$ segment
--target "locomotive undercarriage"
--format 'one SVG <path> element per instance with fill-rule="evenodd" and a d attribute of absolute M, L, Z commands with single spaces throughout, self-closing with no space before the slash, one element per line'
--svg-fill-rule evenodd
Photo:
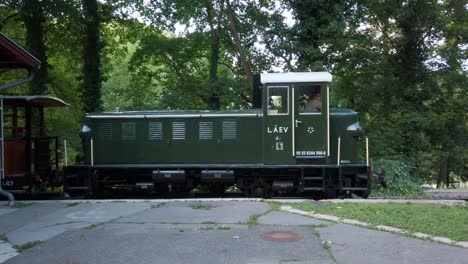
<path fill-rule="evenodd" d="M 155 193 L 161 196 L 185 196 L 196 187 L 207 190 L 213 195 L 222 197 L 228 186 L 234 186 L 248 197 L 267 197 L 301 193 L 316 199 L 327 198 L 342 198 L 356 196 L 366 198 L 370 192 L 372 178 L 370 168 L 365 165 L 359 165 L 343 165 L 309 166 L 305 165 L 273 166 L 254 165 L 249 167 L 232 165 L 227 167 L 219 165 L 209 166 L 195 166 L 186 165 L 182 166 L 170 165 L 158 167 L 116 165 L 118 166 L 74 166 L 65 168 L 65 190 L 70 196 L 79 195 L 101 196 L 107 193 L 130 192 L 138 192 Z"/>

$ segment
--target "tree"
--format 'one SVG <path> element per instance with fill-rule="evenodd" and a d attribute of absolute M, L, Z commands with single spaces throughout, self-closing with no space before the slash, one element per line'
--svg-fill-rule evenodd
<path fill-rule="evenodd" d="M 292 44 L 295 47 L 297 56 L 297 69 L 303 71 L 314 71 L 331 70 L 334 56 L 343 49 L 346 45 L 342 39 L 345 39 L 346 17 L 350 15 L 351 11 L 352 1 L 338 0 L 329 1 L 323 0 L 289 0 L 287 2 L 293 12 L 297 22 L 291 29 Z"/>
<path fill-rule="evenodd" d="M 30 94 L 42 94 L 47 92 L 48 74 L 48 65 L 46 53 L 46 48 L 44 38 L 44 29 L 43 25 L 45 21 L 43 12 L 42 1 L 36 0 L 25 0 L 22 5 L 21 17 L 26 29 L 26 48 L 37 58 L 42 62 L 41 67 L 34 71 L 34 78 L 32 82 L 30 82 Z"/>
<path fill-rule="evenodd" d="M 466 147 L 466 142 L 467 128 L 464 124 L 466 123 L 466 113 L 468 109 L 468 104 L 466 101 L 466 88 L 468 84 L 468 78 L 462 64 L 468 57 L 462 46 L 468 44 L 468 35 L 466 29 L 468 18 L 468 12 L 463 1 L 452 0 L 444 2 L 441 8 L 440 22 L 439 24 L 444 40 L 444 44 L 438 48 L 438 55 L 445 60 L 442 62 L 437 62 L 438 71 L 435 77 L 438 82 L 437 97 L 430 103 L 432 123 L 431 124 L 433 129 L 430 132 L 432 143 L 435 149 L 436 158 L 435 163 L 439 165 L 438 176 L 436 182 L 439 187 L 444 183 L 448 188 L 450 181 L 450 174 L 459 175 L 461 179 L 466 181 L 468 178 L 464 171 L 468 154 Z"/>
<path fill-rule="evenodd" d="M 100 37 L 100 17 L 98 11 L 98 7 L 97 0 L 82 0 L 84 16 L 85 36 L 83 40 L 83 55 L 84 59 L 83 68 L 83 95 L 82 102 L 84 112 L 91 112 L 100 110 L 102 105 L 101 98 L 102 76 L 101 67 L 100 52 L 102 48 L 102 43 Z"/>

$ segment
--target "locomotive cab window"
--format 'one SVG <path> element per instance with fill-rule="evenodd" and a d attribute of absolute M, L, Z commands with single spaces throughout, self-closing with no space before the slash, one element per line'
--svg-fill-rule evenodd
<path fill-rule="evenodd" d="M 268 115 L 288 115 L 289 94 L 289 90 L 287 86 L 271 86 L 267 88 L 268 92 L 267 96 L 268 102 Z"/>
<path fill-rule="evenodd" d="M 299 98 L 299 114 L 320 114 L 322 111 L 322 98 L 321 94 L 322 90 L 320 85 L 304 85 L 298 86 Z"/>

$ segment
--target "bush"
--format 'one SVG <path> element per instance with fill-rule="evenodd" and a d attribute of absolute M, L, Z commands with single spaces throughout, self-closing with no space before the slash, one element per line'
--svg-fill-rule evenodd
<path fill-rule="evenodd" d="M 390 160 L 382 159 L 374 162 L 374 171 L 379 174 L 384 170 L 386 175 L 385 177 L 387 184 L 387 189 L 381 186 L 374 182 L 372 188 L 371 196 L 407 196 L 411 197 L 418 196 L 423 194 L 422 182 L 413 176 L 411 174 L 412 169 L 407 162 L 400 160 Z"/>

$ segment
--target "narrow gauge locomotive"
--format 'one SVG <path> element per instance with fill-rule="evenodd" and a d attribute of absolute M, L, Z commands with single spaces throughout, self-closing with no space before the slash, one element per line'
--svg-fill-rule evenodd
<path fill-rule="evenodd" d="M 83 141 L 84 163 L 64 168 L 65 189 L 69 194 L 81 191 L 96 194 L 108 189 L 141 190 L 153 190 L 160 194 L 187 192 L 199 185 L 208 187 L 211 192 L 221 195 L 227 186 L 234 184 L 248 196 L 270 196 L 277 193 L 296 193 L 307 192 L 314 196 L 341 197 L 354 194 L 365 198 L 370 194 L 371 172 L 369 164 L 367 141 L 358 122 L 358 113 L 348 109 L 330 108 L 329 85 L 333 78 L 328 72 L 297 72 L 293 73 L 268 73 L 257 76 L 253 97 L 254 109 L 237 111 L 152 111 L 87 113 L 80 135 Z"/>

